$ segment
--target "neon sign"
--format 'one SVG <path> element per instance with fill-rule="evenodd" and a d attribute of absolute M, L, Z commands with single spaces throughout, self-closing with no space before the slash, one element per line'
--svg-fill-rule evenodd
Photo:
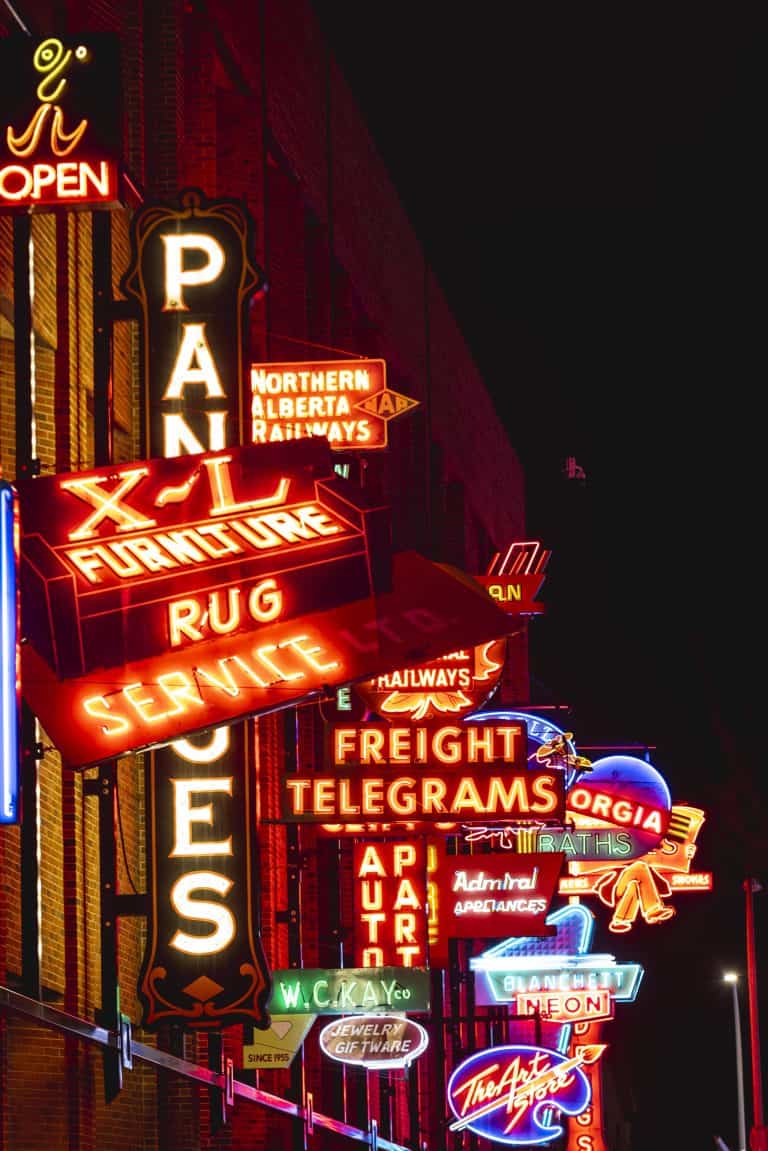
<path fill-rule="evenodd" d="M 392 671 L 357 686 L 357 692 L 370 710 L 386 717 L 408 714 L 414 722 L 446 713 L 457 716 L 478 708 L 487 700 L 497 686 L 503 671 L 507 642 L 505 637 L 473 648 L 452 652 L 426 664 Z"/>
<path fill-rule="evenodd" d="M 582 1068 L 600 1057 L 601 1046 L 582 1047 L 577 1055 L 569 1056 L 541 1047 L 525 1045 L 511 1045 L 491 1048 L 475 1053 L 456 1068 L 450 1078 L 447 1089 L 448 1104 L 456 1119 L 448 1128 L 453 1131 L 468 1130 L 492 1141 L 518 1145 L 548 1143 L 563 1133 L 563 1128 L 552 1122 L 554 1108 L 562 1115 L 577 1115 L 587 1107 L 591 1097 L 590 1084 Z"/>
<path fill-rule="evenodd" d="M 525 744 L 525 728 L 521 723 L 501 724 L 488 723 L 477 727 L 435 723 L 419 725 L 372 723 L 330 724 L 326 729 L 327 762 L 337 767 L 345 767 L 351 764 L 385 766 L 411 765 L 424 766 L 443 766 L 503 763 L 508 770 L 519 770 L 524 766 Z"/>
<path fill-rule="evenodd" d="M 89 35 L 66 40 L 51 36 L 35 45 L 26 37 L 8 37 L 1 45 L 2 106 L 6 120 L 0 135 L 0 208 L 23 208 L 61 205 L 72 207 L 117 206 L 119 155 L 114 142 L 121 140 L 119 43 L 115 37 Z"/>
<path fill-rule="evenodd" d="M 353 873 L 356 928 L 355 933 L 355 949 L 357 960 L 362 967 L 378 967 L 390 964 L 408 967 L 425 965 L 427 956 L 426 891 L 426 853 L 422 841 L 414 839 L 408 842 L 355 843 L 353 849 Z"/>
<path fill-rule="evenodd" d="M 575 905 L 562 908 L 547 917 L 547 925 L 556 929 L 552 939 L 509 939 L 470 959 L 470 969 L 477 975 L 475 987 L 476 1001 L 479 1005 L 491 1006 L 515 1002 L 517 996 L 544 993 L 586 992 L 608 991 L 616 1001 L 634 1001 L 644 970 L 639 964 L 618 964 L 613 956 L 588 952 L 588 948 L 594 929 L 594 916 L 585 906 Z"/>
<path fill-rule="evenodd" d="M 430 849 L 430 956 L 433 966 L 447 962 L 448 938 L 499 938 L 503 936 L 530 936 L 551 934 L 555 931 L 545 921 L 564 858 L 561 854 L 516 854 L 448 855 L 444 843 L 436 842 Z"/>
<path fill-rule="evenodd" d="M 319 1045 L 325 1055 L 340 1062 L 364 1067 L 374 1070 L 381 1070 L 406 1067 L 422 1054 L 428 1047 L 429 1037 L 425 1028 L 416 1022 L 403 1016 L 383 1014 L 351 1018 L 346 1018 L 327 1024 L 319 1034 Z"/>
<path fill-rule="evenodd" d="M 0 823 L 14 823 L 18 821 L 18 777 L 21 691 L 20 684 L 19 603 L 17 580 L 19 556 L 18 524 L 16 514 L 16 498 L 13 487 L 0 480 Z"/>
<path fill-rule="evenodd" d="M 595 894 L 613 911 L 608 926 L 613 933 L 626 933 L 640 918 L 648 925 L 656 925 L 671 919 L 677 912 L 664 901 L 670 894 L 686 891 L 708 891 L 712 889 L 712 874 L 707 872 L 690 872 L 696 849 L 696 840 L 705 820 L 705 811 L 686 805 L 673 805 L 669 815 L 667 832 L 658 845 L 641 857 L 622 864 L 599 862 L 569 863 L 571 875 L 561 878 L 558 889 L 561 894 L 582 896 Z"/>
<path fill-rule="evenodd" d="M 590 1020 L 605 1020 L 613 1018 L 613 999 L 608 989 L 599 989 L 588 991 L 574 989 L 565 991 L 553 990 L 538 992 L 519 993 L 514 1000 L 514 1010 L 518 1015 L 536 1014 L 553 1022 L 572 1023 Z"/>
<path fill-rule="evenodd" d="M 515 541 L 503 552 L 496 553 L 490 563 L 486 574 L 472 577 L 486 588 L 487 592 L 501 608 L 511 615 L 525 615 L 542 614 L 545 608 L 535 600 L 543 582 L 545 571 L 551 555 L 550 551 L 543 549 L 539 541 Z"/>
<path fill-rule="evenodd" d="M 565 1151 L 608 1151 L 604 1138 L 603 1125 L 602 1086 L 601 1068 L 607 1045 L 603 1045 L 603 1050 L 599 1059 L 584 1067 L 591 1089 L 591 1100 L 588 1106 L 578 1115 L 568 1119 L 568 1140 Z M 597 1044 L 602 1028 L 601 1022 L 596 1020 L 584 1020 L 575 1024 L 571 1049 L 575 1055 L 578 1051 L 580 1046 Z"/>
<path fill-rule="evenodd" d="M 22 541 L 24 630 L 29 640 L 61 676 L 69 676 L 190 647 L 206 639 L 237 634 L 370 595 L 390 579 L 389 553 L 379 545 L 388 525 L 388 508 L 370 510 L 355 503 L 355 491 L 334 477 L 328 447 L 319 441 L 272 448 L 241 447 L 214 453 L 106 467 L 73 476 L 52 476 L 20 482 L 24 529 Z"/>
<path fill-rule="evenodd" d="M 358 768 L 346 774 L 297 776 L 284 776 L 282 782 L 283 818 L 289 822 L 342 822 L 415 820 L 468 822 L 487 819 L 561 821 L 564 805 L 562 772 L 517 772 L 499 769 L 468 774 L 463 766 L 445 766 L 439 772 L 404 774 L 383 767 L 377 774 L 362 774 Z"/>
<path fill-rule="evenodd" d="M 252 294 L 265 288 L 264 272 L 253 262 L 253 220 L 242 204 L 228 199 L 207 200 L 199 190 L 187 189 L 179 194 L 179 207 L 147 204 L 131 220 L 132 263 L 123 280 L 123 291 L 137 302 L 142 319 L 145 392 L 145 441 L 151 453 L 170 456 L 222 449 L 244 438 L 241 390 L 246 303 Z"/>
<path fill-rule="evenodd" d="M 240 1021 L 262 1027 L 270 988 L 258 937 L 252 842 L 255 812 L 248 765 L 244 761 L 244 730 L 242 726 L 220 733 L 227 738 L 201 744 L 185 740 L 175 744 L 176 760 L 173 777 L 157 769 L 155 757 L 151 758 L 149 775 L 150 883 L 153 907 L 139 990 L 144 1009 L 142 1026 L 153 1029 L 171 1021 L 196 1029 L 216 1028 Z"/>
<path fill-rule="evenodd" d="M 568 812 L 591 825 L 618 827 L 624 829 L 631 829 L 645 852 L 656 846 L 666 831 L 671 803 L 669 789 L 663 777 L 651 764 L 634 756 L 612 755 L 593 762 L 587 775 L 578 780 L 569 790 L 567 800 Z"/>
<path fill-rule="evenodd" d="M 418 406 L 418 401 L 387 388 L 385 360 L 365 359 L 251 364 L 252 418 L 252 441 L 261 444 L 281 442 L 308 437 L 325 437 L 333 450 L 369 450 L 387 447 L 388 421 Z"/>
<path fill-rule="evenodd" d="M 269 1006 L 270 1012 L 292 1015 L 306 1013 L 344 1015 L 369 1014 L 373 1011 L 392 1011 L 425 1012 L 430 1010 L 430 972 L 425 968 L 395 966 L 378 968 L 311 969 L 307 968 L 273 971 L 273 986 Z"/>
<path fill-rule="evenodd" d="M 458 633 L 460 639 L 491 633 L 499 627 L 499 612 L 483 594 L 413 552 L 393 556 L 393 591 L 319 612 L 261 625 L 258 630 L 218 636 L 104 672 L 60 680 L 31 644 L 22 645 L 23 692 L 69 767 L 81 767 L 134 750 L 155 746 L 247 716 L 321 698 L 338 686 L 403 662 L 414 648 L 439 651 Z M 535 784 L 542 794 L 530 794 L 530 808 L 543 814 L 555 794 L 544 779 L 537 782 L 530 776 L 527 790 Z M 504 806 L 505 787 L 495 785 L 500 809 Z M 439 794 L 430 801 L 437 814 Z"/>

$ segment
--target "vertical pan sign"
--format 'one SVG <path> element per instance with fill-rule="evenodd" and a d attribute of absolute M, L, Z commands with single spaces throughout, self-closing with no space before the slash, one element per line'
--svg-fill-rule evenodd
<path fill-rule="evenodd" d="M 242 723 L 169 744 L 151 754 L 148 775 L 151 914 L 139 990 L 144 1009 L 142 1025 L 151 1029 L 170 1022 L 197 1029 L 242 1023 L 268 1028 L 269 975 L 258 935 L 255 846 L 251 832 L 254 822 L 247 730 Z M 170 458 L 238 445 L 242 437 L 242 374 L 246 305 L 251 294 L 264 286 L 262 274 L 252 259 L 252 221 L 244 206 L 232 200 L 210 200 L 191 188 L 180 193 L 178 206 L 148 205 L 135 215 L 132 226 L 132 261 L 122 288 L 138 304 L 142 336 L 145 454 Z"/>

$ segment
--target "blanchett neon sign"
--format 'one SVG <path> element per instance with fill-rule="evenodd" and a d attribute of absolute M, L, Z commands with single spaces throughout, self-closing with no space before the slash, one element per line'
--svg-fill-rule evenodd
<path fill-rule="evenodd" d="M 263 444 L 288 441 L 308 437 L 325 437 L 334 450 L 366 450 L 386 448 L 389 420 L 417 407 L 417 401 L 387 388 L 385 360 L 367 359 L 251 364 L 252 414 L 252 441 Z"/>
<path fill-rule="evenodd" d="M 389 577 L 388 555 L 379 548 L 374 558 L 369 540 L 383 534 L 388 509 L 363 509 L 333 475 L 328 447 L 317 441 L 271 449 L 249 447 L 101 469 L 64 478 L 56 475 L 22 483 L 25 635 L 61 676 L 77 675 L 98 667 L 115 666 L 222 636 L 236 634 L 371 594 Z"/>
<path fill-rule="evenodd" d="M 355 843 L 353 850 L 354 901 L 356 922 L 355 933 L 356 961 L 363 967 L 378 967 L 386 965 L 425 966 L 427 957 L 426 888 L 426 854 L 422 839 L 407 842 Z"/>
<path fill-rule="evenodd" d="M 468 775 L 464 767 L 450 771 L 445 766 L 440 773 L 418 771 L 411 776 L 383 768 L 376 775 L 359 772 L 331 775 L 283 776 L 283 818 L 291 822 L 358 822 L 362 820 L 384 820 L 471 821 L 490 818 L 516 820 L 557 820 L 561 817 L 564 800 L 561 774 L 554 772 L 518 772 L 497 769 Z"/>
<path fill-rule="evenodd" d="M 64 205 L 74 207 L 117 205 L 119 156 L 114 142 L 121 139 L 118 41 L 114 37 L 89 35 L 66 41 L 57 37 L 49 37 L 32 48 L 28 38 L 10 37 L 1 44 L 2 106 L 8 121 L 0 136 L 0 207 Z"/>
<path fill-rule="evenodd" d="M 598 1059 L 603 1049 L 600 1045 L 580 1048 L 578 1054 L 570 1057 L 549 1049 L 525 1045 L 509 1045 L 477 1052 L 457 1067 L 451 1075 L 447 1089 L 448 1104 L 456 1119 L 448 1128 L 452 1131 L 469 1130 L 492 1141 L 521 1145 L 549 1142 L 563 1133 L 563 1128 L 552 1122 L 554 1110 L 563 1115 L 576 1116 L 588 1106 L 591 1096 L 590 1082 L 581 1067 Z"/>

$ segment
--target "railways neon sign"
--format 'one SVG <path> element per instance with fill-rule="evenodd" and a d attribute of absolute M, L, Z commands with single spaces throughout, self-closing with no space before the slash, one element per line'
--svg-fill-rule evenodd
<path fill-rule="evenodd" d="M 525 1045 L 511 1045 L 491 1048 L 475 1053 L 457 1067 L 451 1075 L 447 1089 L 448 1104 L 455 1117 L 449 1128 L 453 1131 L 469 1130 L 492 1141 L 518 1145 L 527 1145 L 548 1142 L 563 1134 L 563 1128 L 552 1121 L 554 1112 L 569 1116 L 577 1115 L 588 1106 L 591 1096 L 590 1084 L 582 1068 L 600 1057 L 601 1045 L 580 1048 L 577 1054 L 569 1056 L 545 1048 Z"/>
<path fill-rule="evenodd" d="M 252 438 L 254 443 L 268 444 L 315 436 L 324 437 L 334 450 L 366 450 L 386 448 L 389 420 L 417 407 L 418 401 L 386 388 L 386 363 L 380 359 L 366 359 L 255 364 L 251 365 L 252 413 Z"/>

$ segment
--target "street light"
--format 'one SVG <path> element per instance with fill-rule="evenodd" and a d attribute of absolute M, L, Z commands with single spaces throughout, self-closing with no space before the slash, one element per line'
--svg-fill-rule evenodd
<path fill-rule="evenodd" d="M 731 985 L 733 1002 L 736 1054 L 737 1085 L 738 1103 L 738 1151 L 746 1151 L 746 1133 L 742 1039 L 738 992 L 738 974 L 734 972 L 725 972 L 722 979 Z"/>

